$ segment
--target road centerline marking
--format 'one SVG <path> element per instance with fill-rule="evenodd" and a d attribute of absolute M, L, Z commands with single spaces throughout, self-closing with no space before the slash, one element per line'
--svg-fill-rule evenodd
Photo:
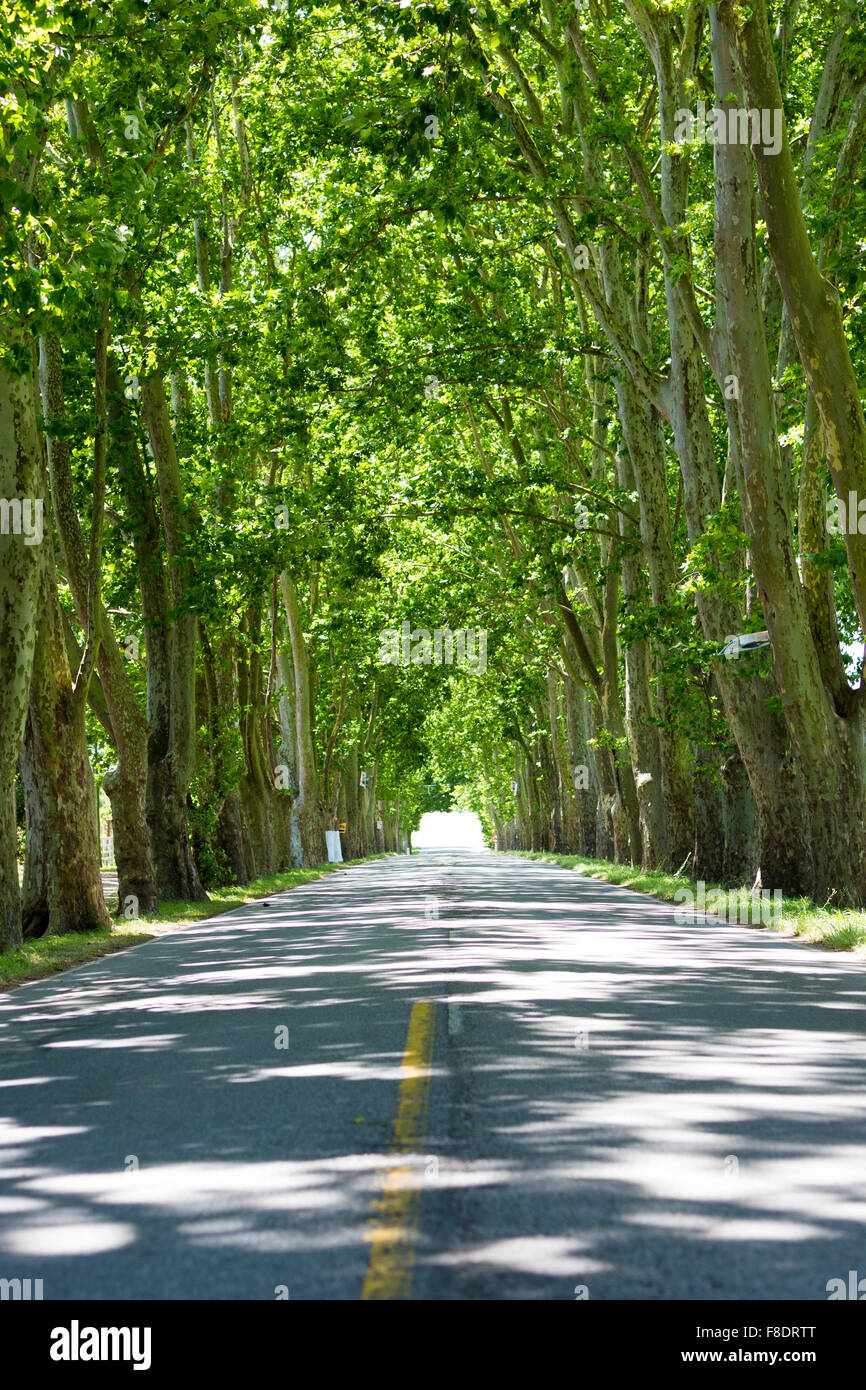
<path fill-rule="evenodd" d="M 398 1112 L 382 1192 L 375 1202 L 374 1228 L 365 1238 L 373 1244 L 361 1296 L 363 1300 L 405 1299 L 409 1297 L 420 1204 L 420 1171 L 417 1165 L 399 1161 L 407 1155 L 420 1152 L 425 1133 L 431 1072 L 435 1019 L 435 1002 L 424 1000 L 413 1004 L 402 1062 Z"/>

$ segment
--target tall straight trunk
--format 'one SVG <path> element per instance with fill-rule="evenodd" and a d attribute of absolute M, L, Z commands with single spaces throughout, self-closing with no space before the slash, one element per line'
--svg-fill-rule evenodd
<path fill-rule="evenodd" d="M 173 616 L 161 615 L 167 627 L 166 642 L 148 663 L 149 697 L 153 696 L 150 722 L 153 730 L 149 748 L 148 815 L 160 897 L 178 900 L 207 900 L 191 852 L 188 821 L 188 799 L 195 758 L 195 676 L 196 620 L 187 607 L 192 570 L 186 548 L 190 524 L 184 504 L 183 488 L 161 373 L 157 370 L 144 378 L 141 384 L 142 412 L 157 473 Z"/>
<path fill-rule="evenodd" d="M 289 828 L 289 843 L 290 861 L 293 867 L 303 866 L 304 854 L 297 817 L 299 788 L 297 723 L 295 713 L 295 687 L 294 668 L 291 651 L 278 646 L 277 653 L 277 668 L 282 689 L 278 703 L 281 738 L 279 750 L 278 779 L 277 786 L 282 791 L 288 792 L 291 798 Z"/>
<path fill-rule="evenodd" d="M 663 652 L 655 702 L 650 700 L 648 682 L 651 653 L 646 644 L 638 644 L 630 659 L 626 653 L 626 699 L 629 703 L 628 669 L 632 669 L 634 738 L 631 734 L 633 756 L 638 750 L 644 765 L 634 773 L 642 808 L 641 814 L 645 861 L 655 867 L 675 859 L 679 864 L 694 840 L 694 809 L 692 785 L 692 759 L 686 738 L 677 730 L 666 689 Z M 640 511 L 640 534 L 653 604 L 658 608 L 667 605 L 677 580 L 669 505 L 661 415 L 640 391 L 624 363 L 615 370 L 616 395 L 625 446 L 617 451 L 616 465 L 618 486 L 637 492 Z M 633 306 L 626 291 L 621 247 L 613 241 L 604 242 L 601 252 L 606 298 L 617 320 L 629 322 L 629 308 L 633 308 L 637 349 L 650 342 L 644 273 L 636 278 L 643 290 Z M 624 592 L 636 592 L 639 571 L 631 554 L 623 558 Z M 618 513 L 622 535 L 631 532 L 625 514 Z M 656 719 L 655 733 L 647 720 Z"/>
<path fill-rule="evenodd" d="M 511 839 L 512 827 L 501 814 L 492 790 L 491 781 L 491 771 L 489 767 L 483 767 L 482 772 L 484 791 L 484 800 L 486 812 L 496 838 L 493 848 L 503 851 L 512 848 Z M 496 756 L 496 750 L 494 750 L 494 767 Z"/>
<path fill-rule="evenodd" d="M 618 863 L 638 863 L 640 854 L 639 821 L 637 847 L 635 853 L 632 827 L 629 823 L 617 780 L 614 758 L 610 751 L 602 746 L 592 750 L 599 791 L 596 819 L 596 852 L 599 857 L 613 860 Z M 604 742 L 605 722 L 602 712 L 594 701 L 588 701 L 589 736 L 597 745 Z"/>
<path fill-rule="evenodd" d="M 373 774 L 373 793 L 370 798 L 370 816 L 372 827 L 372 841 L 376 853 L 384 852 L 384 843 L 383 832 L 384 820 L 381 801 L 376 797 L 376 789 L 378 781 L 378 773 L 379 767 L 377 758 Z"/>
<path fill-rule="evenodd" d="M 128 414 L 112 377 L 109 410 L 118 475 L 124 495 L 125 509 L 137 565 L 146 659 L 146 716 L 149 730 L 145 808 L 158 889 L 174 899 L 181 895 L 175 867 L 175 849 L 165 831 L 164 798 L 164 766 L 170 754 L 171 603 L 163 553 L 163 545 L 153 485 L 140 453 Z"/>
<path fill-rule="evenodd" d="M 15 771 L 26 722 L 37 632 L 38 602 L 46 544 L 52 543 L 43 518 L 40 541 L 32 543 L 38 533 L 34 526 L 30 537 L 10 525 L 7 533 L 0 530 L 0 945 L 19 946 L 22 938 L 15 802 Z M 0 361 L 0 498 L 29 503 L 31 522 L 40 515 L 45 503 L 41 445 L 37 426 L 35 378 L 31 370 L 14 376 L 4 361 Z"/>
<path fill-rule="evenodd" d="M 602 710 L 605 728 L 617 739 L 618 748 L 611 753 L 618 800 L 621 805 L 628 836 L 628 852 L 623 845 L 618 852 L 619 863 L 628 860 L 635 865 L 640 865 L 642 850 L 640 820 L 636 781 L 628 746 L 624 714 L 621 700 L 618 662 L 619 652 L 617 621 L 619 578 L 610 563 L 604 590 L 604 617 L 602 631 L 602 649 L 604 661 L 604 692 Z"/>
<path fill-rule="evenodd" d="M 596 761 L 604 818 L 614 847 L 616 861 L 640 864 L 642 852 L 640 817 L 634 772 L 629 754 L 619 686 L 617 619 L 619 576 L 608 555 L 606 556 L 607 576 L 604 586 L 601 635 L 597 645 L 593 633 L 582 631 L 563 587 L 559 586 L 558 603 L 564 619 L 567 638 L 563 645 L 563 655 L 570 661 L 570 649 L 577 655 L 584 676 L 593 693 L 593 739 L 600 736 L 601 744 Z M 620 748 L 612 749 L 609 744 L 612 734 Z"/>
<path fill-rule="evenodd" d="M 561 844 L 561 815 L 558 797 L 556 770 L 548 727 L 549 713 L 546 700 L 534 697 L 531 702 L 536 733 L 531 746 L 535 768 L 535 784 L 538 813 L 539 848 L 548 851 L 557 850 Z"/>
<path fill-rule="evenodd" d="M 309 654 L 304 635 L 295 585 L 288 572 L 284 571 L 279 579 L 291 642 L 294 682 L 298 780 L 299 788 L 296 817 L 305 865 L 314 865 L 327 860 L 323 809 L 320 803 L 318 769 L 314 736 Z"/>
<path fill-rule="evenodd" d="M 517 754 L 518 771 L 517 776 L 520 793 L 518 800 L 518 810 L 524 826 L 529 849 L 534 852 L 545 850 L 543 820 L 539 803 L 537 773 L 533 754 L 524 737 L 520 733 Z"/>
<path fill-rule="evenodd" d="M 264 738 L 264 727 L 267 714 L 264 702 L 264 683 L 260 650 L 261 606 L 250 605 L 246 613 L 249 659 L 238 659 L 238 702 L 243 712 L 242 735 L 246 772 L 241 784 L 241 799 L 248 823 L 256 827 L 258 842 L 257 853 L 261 868 L 256 872 L 270 874 L 279 871 L 280 861 L 277 796 Z"/>
<path fill-rule="evenodd" d="M 263 868 L 263 804 L 255 770 L 247 764 L 246 800 L 254 802 L 259 831 L 251 835 L 250 821 L 243 822 L 239 786 L 227 778 L 230 761 L 225 755 L 223 739 L 218 736 L 213 752 L 215 792 L 218 801 L 217 840 L 237 884 L 247 884 L 251 875 L 271 871 Z M 234 497 L 226 430 L 231 418 L 231 368 L 225 365 L 218 370 L 216 349 L 210 346 L 204 360 L 204 386 L 210 424 L 216 440 L 215 450 L 219 473 L 217 512 L 221 522 L 231 521 Z M 213 728 L 227 732 L 236 720 L 235 679 L 235 634 L 215 635 L 209 656 L 208 688 Z M 203 296 L 210 297 L 212 284 L 211 265 L 213 249 L 204 208 L 200 204 L 193 218 L 197 281 Z M 220 297 L 232 291 L 233 257 L 228 229 L 225 225 L 221 259 Z M 192 121 L 186 121 L 187 162 L 194 170 L 196 158 Z M 220 154 L 219 124 L 214 110 L 214 129 Z M 191 184 L 198 194 L 200 180 L 192 173 Z"/>
<path fill-rule="evenodd" d="M 244 849 L 244 833 L 241 792 L 238 786 L 228 784 L 224 789 L 218 822 L 220 842 L 231 866 L 235 882 L 242 885 L 250 881 L 251 868 Z M 232 709 L 233 683 L 233 663 L 224 645 L 218 659 L 215 684 L 216 708 L 221 719 Z"/>
<path fill-rule="evenodd" d="M 376 788 L 378 773 L 378 749 L 381 738 L 381 731 L 379 731 L 373 749 L 368 749 L 365 759 L 367 775 L 366 783 L 363 794 L 363 816 L 364 834 L 367 854 L 377 853 L 379 847 L 376 819 L 377 815 Z"/>
<path fill-rule="evenodd" d="M 661 746 L 650 681 L 651 655 L 648 643 L 643 639 L 631 643 L 625 650 L 625 693 L 626 723 L 639 807 L 644 868 L 652 869 L 668 865 L 670 848 L 669 834 L 671 805 L 666 805 L 663 786 Z M 627 543 L 622 552 L 623 593 L 627 599 L 637 597 L 644 587 L 638 555 Z M 620 487 L 630 489 L 634 482 L 632 465 L 625 448 L 617 453 L 617 478 Z M 632 528 L 627 518 L 620 515 L 620 529 L 625 541 L 629 539 Z M 680 843 L 674 838 L 674 854 L 679 853 Z"/>
<path fill-rule="evenodd" d="M 380 848 L 378 837 L 377 820 L 377 805 L 375 793 L 377 773 L 377 765 L 374 761 L 373 767 L 367 769 L 367 782 L 364 789 L 364 808 L 363 813 L 364 831 L 367 848 L 367 854 L 376 854 Z"/>
<path fill-rule="evenodd" d="M 207 632 L 202 626 L 201 634 L 202 664 L 206 696 L 206 720 L 210 735 L 210 777 L 209 796 L 218 808 L 214 836 L 216 844 L 233 882 L 244 885 L 250 881 L 249 858 L 238 811 L 239 799 L 237 787 L 232 785 L 231 760 L 231 741 L 236 735 L 235 720 L 224 720 L 217 688 L 217 666 Z"/>
<path fill-rule="evenodd" d="M 517 849 L 533 849 L 532 834 L 531 803 L 528 795 L 524 767 L 525 761 L 522 749 L 518 746 L 514 750 L 514 780 L 516 784 L 514 814 L 516 827 Z"/>
<path fill-rule="evenodd" d="M 556 768 L 558 801 L 560 808 L 560 851 L 574 854 L 580 831 L 580 817 L 569 768 L 565 721 L 562 716 L 560 692 L 561 681 L 557 672 L 551 669 L 547 676 L 548 694 L 548 713 L 551 735 L 551 744 Z"/>
<path fill-rule="evenodd" d="M 372 818 L 369 813 L 371 790 L 369 784 L 372 761 L 377 755 L 382 733 L 376 728 L 378 708 L 378 688 L 374 683 L 370 696 L 369 713 L 365 711 L 363 703 L 358 712 L 361 731 L 357 746 L 358 768 L 357 786 L 358 790 L 358 824 L 357 839 L 360 857 L 365 857 L 373 851 Z M 365 774 L 365 787 L 361 787 L 361 773 Z"/>
<path fill-rule="evenodd" d="M 598 800 L 598 792 L 591 774 L 589 753 L 586 744 L 585 721 L 585 699 L 582 690 L 566 672 L 563 689 L 566 718 L 566 741 L 569 775 L 578 814 L 577 839 L 572 851 L 578 854 L 592 856 L 595 852 L 595 813 Z"/>
<path fill-rule="evenodd" d="M 343 816 L 346 826 L 345 838 L 346 848 L 346 857 L 353 859 L 362 857 L 363 852 L 360 836 L 359 778 L 360 774 L 358 746 L 353 743 L 348 752 L 343 776 L 341 780 Z"/>

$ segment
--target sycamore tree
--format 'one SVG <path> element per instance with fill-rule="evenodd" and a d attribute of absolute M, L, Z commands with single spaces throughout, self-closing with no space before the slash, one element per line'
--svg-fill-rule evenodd
<path fill-rule="evenodd" d="M 104 925 L 91 766 L 111 797 L 122 913 L 326 857 L 325 831 L 341 827 L 351 855 L 401 848 L 425 808 L 471 804 L 500 846 L 592 852 L 632 862 L 858 903 L 864 899 L 863 617 L 864 324 L 861 166 L 866 138 L 866 53 L 851 0 L 831 15 L 796 6 L 549 0 L 292 5 L 130 0 L 106 8 L 72 1 L 4 13 L 0 192 L 3 208 L 0 370 L 0 902 L 5 937 Z M 28 819 L 23 894 L 18 883 L 16 772 Z M 766 646 L 729 661 L 731 636 L 767 631 Z"/>

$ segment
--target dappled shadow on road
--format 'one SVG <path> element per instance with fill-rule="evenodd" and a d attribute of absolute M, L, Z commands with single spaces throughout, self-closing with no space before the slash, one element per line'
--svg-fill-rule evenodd
<path fill-rule="evenodd" d="M 675 921 L 672 908 L 551 866 L 488 856 L 427 855 L 366 864 L 41 984 L 0 999 L 0 1277 L 43 1277 L 46 1297 L 275 1297 L 358 1297 L 367 1260 L 370 1211 L 391 1137 L 410 1007 L 420 998 L 439 1000 L 428 1136 L 413 1165 L 423 1195 L 413 1294 L 441 1298 L 571 1298 L 584 1285 L 592 1298 L 823 1298 L 828 1280 L 866 1266 L 866 976 L 861 963 L 741 927 Z"/>

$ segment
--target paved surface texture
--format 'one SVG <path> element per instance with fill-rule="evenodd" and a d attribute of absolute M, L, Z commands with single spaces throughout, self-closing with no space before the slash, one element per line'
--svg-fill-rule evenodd
<path fill-rule="evenodd" d="M 427 1116 L 406 1102 L 399 1121 L 417 1125 L 416 1151 L 401 1161 L 419 1192 L 410 1296 L 416 1299 L 826 1299 L 826 1281 L 866 1267 L 866 974 L 862 962 L 744 927 L 675 921 L 673 908 L 552 866 L 503 856 L 431 853 L 364 864 L 0 998 L 0 1278 L 43 1278 L 45 1298 L 359 1299 L 370 1262 L 370 1221 L 394 1140 L 412 1007 L 435 1002 Z"/>

